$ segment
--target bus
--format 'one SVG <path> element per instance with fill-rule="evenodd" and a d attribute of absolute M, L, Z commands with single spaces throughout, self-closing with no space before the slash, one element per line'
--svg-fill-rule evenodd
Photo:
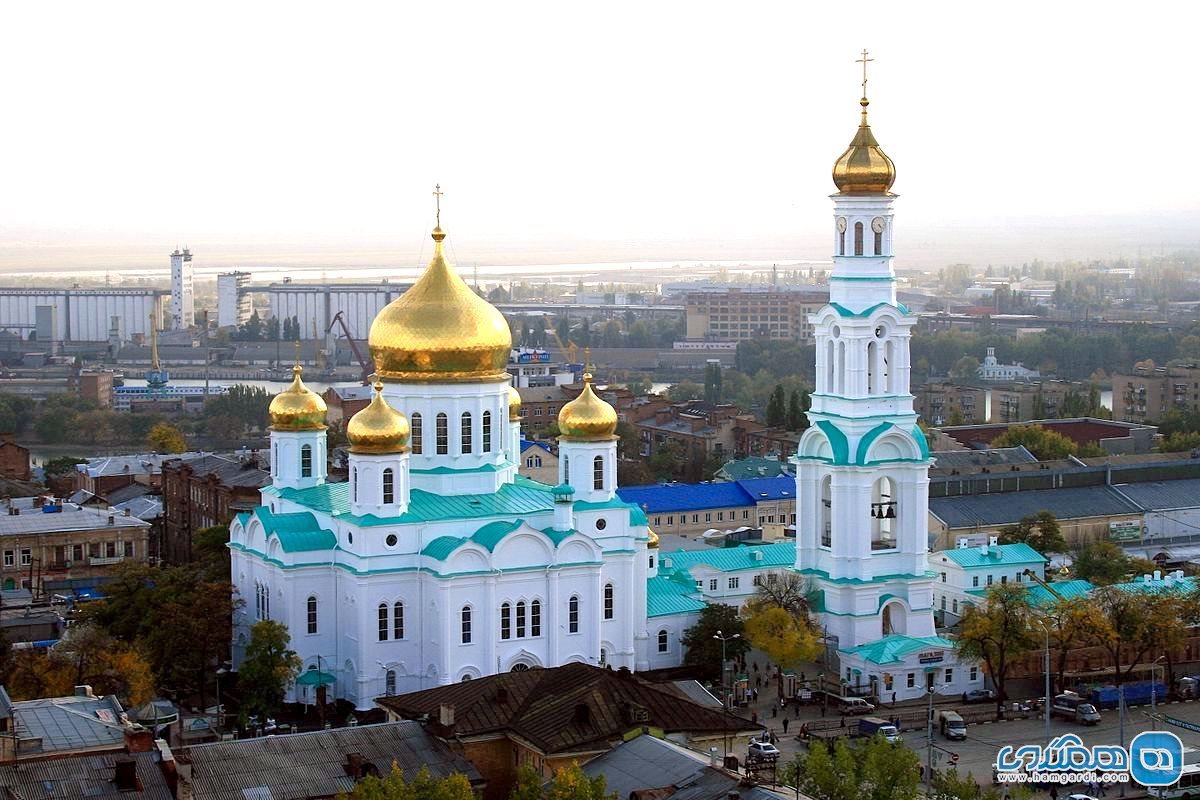
<path fill-rule="evenodd" d="M 1147 792 L 1150 797 L 1160 800 L 1187 800 L 1200 799 L 1200 764 L 1194 763 L 1186 763 L 1189 759 L 1185 753 L 1185 764 L 1178 782 L 1169 787 L 1147 787 Z"/>

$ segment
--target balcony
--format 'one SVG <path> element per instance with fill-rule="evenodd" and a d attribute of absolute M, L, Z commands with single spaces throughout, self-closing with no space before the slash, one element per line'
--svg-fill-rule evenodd
<path fill-rule="evenodd" d="M 105 566 L 117 564 L 124 560 L 125 556 L 113 556 L 109 557 L 89 557 L 88 562 L 89 566 Z"/>

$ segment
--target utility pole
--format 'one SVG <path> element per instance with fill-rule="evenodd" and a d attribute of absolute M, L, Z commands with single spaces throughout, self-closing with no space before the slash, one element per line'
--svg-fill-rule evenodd
<path fill-rule="evenodd" d="M 926 796 L 930 795 L 931 791 L 932 771 L 932 754 L 933 750 L 932 739 L 933 701 L 934 689 L 931 684 L 927 689 L 928 700 L 927 721 L 927 753 L 925 777 L 926 781 Z"/>
<path fill-rule="evenodd" d="M 1046 741 L 1049 742 L 1051 734 L 1050 727 L 1050 717 L 1052 705 L 1051 691 L 1050 668 L 1049 626 L 1044 627 L 1045 635 L 1045 648 L 1044 661 L 1045 683 L 1045 707 L 1044 711 L 1045 725 L 1045 733 Z"/>
<path fill-rule="evenodd" d="M 728 715 L 730 696 L 730 687 L 725 686 L 726 650 L 726 642 L 740 638 L 740 634 L 735 633 L 730 636 L 725 635 L 719 629 L 713 637 L 722 642 L 722 654 L 720 675 L 721 679 L 723 711 L 722 717 L 723 727 L 723 741 L 724 759 L 728 759 Z"/>
<path fill-rule="evenodd" d="M 1120 744 L 1121 748 L 1125 748 L 1125 731 L 1124 733 L 1125 711 L 1124 684 L 1119 685 L 1119 726 Z M 1121 782 L 1119 788 L 1119 796 L 1124 799 L 1126 782 Z"/>

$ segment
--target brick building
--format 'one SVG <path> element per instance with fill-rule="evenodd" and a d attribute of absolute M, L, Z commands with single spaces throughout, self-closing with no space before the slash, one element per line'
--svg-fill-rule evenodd
<path fill-rule="evenodd" d="M 729 404 L 710 406 L 698 400 L 656 408 L 654 414 L 633 422 L 638 434 L 640 455 L 649 457 L 662 448 L 675 443 L 690 455 L 701 454 L 705 457 L 720 455 L 732 456 L 736 451 L 737 439 L 735 430 L 743 413 L 739 407 Z"/>
<path fill-rule="evenodd" d="M 1086 417 L 1062 419 L 1038 419 L 1026 420 L 1023 424 L 1037 425 L 1061 434 L 1079 445 L 1095 444 L 1112 454 L 1148 453 L 1152 449 L 1157 429 L 1152 426 Z M 945 426 L 940 429 L 942 433 L 968 448 L 981 449 L 989 447 L 990 443 L 1010 428 L 1010 424 L 995 423 L 957 426 Z"/>
<path fill-rule="evenodd" d="M 1160 422 L 1169 411 L 1191 412 L 1200 410 L 1200 367 L 1154 367 L 1151 363 L 1134 370 L 1132 374 L 1116 374 L 1112 375 L 1113 387 L 1113 415 L 1115 419 L 1127 422 L 1142 423 Z"/>
<path fill-rule="evenodd" d="M 19 481 L 31 481 L 30 451 L 25 447 L 17 443 L 9 433 L 0 434 L 0 478 Z"/>
<path fill-rule="evenodd" d="M 113 372 L 104 370 L 85 370 L 72 377 L 71 382 L 77 395 L 83 400 L 92 402 L 103 408 L 112 408 L 114 401 L 114 393 Z"/>
<path fill-rule="evenodd" d="M 1003 423 L 1022 422 L 1037 419 L 1059 419 L 1064 417 L 1064 401 L 1072 391 L 1085 400 L 1091 387 L 1087 384 L 1076 382 L 1050 380 L 1031 383 L 1020 383 L 1001 386 L 992 389 L 991 414 L 989 421 Z M 968 420 L 963 424 L 972 424 Z"/>
<path fill-rule="evenodd" d="M 366 407 L 370 402 L 372 390 L 370 386 L 343 386 L 329 388 L 321 395 L 327 406 L 326 423 L 332 425 L 344 426 L 346 422 L 359 411 Z"/>
<path fill-rule="evenodd" d="M 253 510 L 260 502 L 260 489 L 271 482 L 270 473 L 261 468 L 256 456 L 235 457 L 208 454 L 171 460 L 164 463 L 162 469 L 163 529 L 162 558 L 171 563 L 184 563 L 192 560 L 192 543 L 195 532 L 210 526 L 228 524 L 236 513 Z"/>

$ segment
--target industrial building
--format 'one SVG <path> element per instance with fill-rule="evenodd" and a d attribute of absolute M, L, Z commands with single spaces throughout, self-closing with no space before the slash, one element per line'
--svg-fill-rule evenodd
<path fill-rule="evenodd" d="M 26 339 L 32 338 L 50 345 L 60 342 L 126 342 L 137 336 L 147 336 L 152 316 L 157 327 L 162 325 L 166 291 L 148 288 L 106 288 L 89 289 L 72 288 L 56 289 L 0 288 L 0 331 L 7 331 Z"/>
<path fill-rule="evenodd" d="M 171 329 L 176 330 L 188 330 L 194 325 L 195 317 L 192 254 L 188 248 L 182 250 L 176 249 L 170 256 L 171 292 Z"/>
<path fill-rule="evenodd" d="M 688 293 L 686 301 L 686 335 L 688 340 L 736 341 L 749 339 L 770 338 L 812 343 L 814 339 L 810 316 L 818 312 L 829 300 L 828 291 L 815 289 L 798 290 L 768 286 L 764 287 L 731 288 Z"/>
<path fill-rule="evenodd" d="M 252 314 L 252 304 L 249 290 L 250 272 L 236 271 L 227 273 L 220 273 L 217 278 L 218 312 L 218 326 L 222 328 L 239 326 L 246 322 Z"/>
<path fill-rule="evenodd" d="M 376 315 L 389 303 L 404 293 L 411 284 L 300 284 L 286 280 L 281 283 L 270 284 L 263 290 L 269 297 L 271 316 L 281 319 L 296 318 L 301 336 L 307 339 L 324 334 L 339 312 L 354 337 L 361 339 L 365 338 Z"/>

